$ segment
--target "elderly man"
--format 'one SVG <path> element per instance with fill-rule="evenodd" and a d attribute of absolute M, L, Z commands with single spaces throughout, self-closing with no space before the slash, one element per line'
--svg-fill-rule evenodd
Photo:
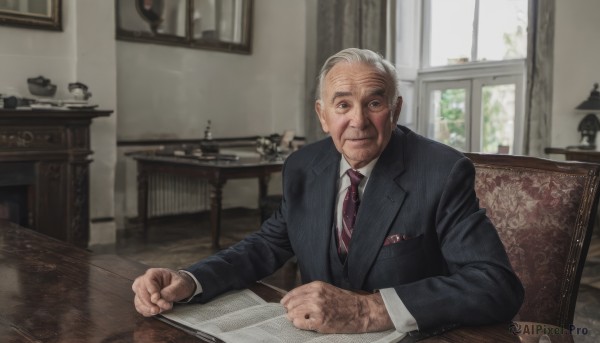
<path fill-rule="evenodd" d="M 289 292 L 282 300 L 289 319 L 298 328 L 327 333 L 347 333 L 377 331 L 395 328 L 402 332 L 417 330 L 444 330 L 461 325 L 481 325 L 511 320 L 523 301 L 523 288 L 513 271 L 494 227 L 478 204 L 474 189 L 474 166 L 465 156 L 451 148 L 418 135 L 404 127 L 396 126 L 402 103 L 397 87 L 398 82 L 394 66 L 370 50 L 346 49 L 329 58 L 321 69 L 316 110 L 323 129 L 330 137 L 305 147 L 289 156 L 283 169 L 283 199 L 279 209 L 258 231 L 237 244 L 183 270 L 150 269 L 133 283 L 136 310 L 147 317 L 171 308 L 174 301 L 205 302 L 228 290 L 244 288 L 276 271 L 287 260 L 295 254 L 304 284 Z"/>

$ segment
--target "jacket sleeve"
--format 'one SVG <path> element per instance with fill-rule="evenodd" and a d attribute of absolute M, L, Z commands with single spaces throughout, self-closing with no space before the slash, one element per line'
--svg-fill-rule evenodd
<path fill-rule="evenodd" d="M 448 275 L 431 277 L 394 287 L 397 293 L 407 308 L 416 320 L 420 330 L 437 330 L 441 331 L 460 325 L 482 325 L 510 321 L 518 311 L 523 301 L 524 292 L 520 281 L 513 271 L 502 243 L 495 228 L 485 214 L 485 209 L 480 209 L 474 190 L 475 168 L 469 159 L 463 157 L 455 163 L 447 179 L 436 211 L 435 228 L 440 245 L 442 255 L 446 263 Z"/>
<path fill-rule="evenodd" d="M 202 286 L 202 293 L 194 297 L 191 301 L 204 303 L 221 294 L 230 290 L 247 288 L 251 284 L 273 273 L 294 255 L 288 238 L 286 221 L 287 205 L 284 197 L 280 207 L 270 218 L 263 223 L 259 231 L 248 236 L 238 243 L 184 269 L 193 274 Z M 285 183 L 285 165 L 281 175 Z"/>

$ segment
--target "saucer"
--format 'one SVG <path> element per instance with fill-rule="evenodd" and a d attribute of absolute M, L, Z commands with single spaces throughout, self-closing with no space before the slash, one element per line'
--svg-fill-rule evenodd
<path fill-rule="evenodd" d="M 70 109 L 93 109 L 97 107 L 98 107 L 98 105 L 82 104 L 67 104 L 66 107 Z"/>

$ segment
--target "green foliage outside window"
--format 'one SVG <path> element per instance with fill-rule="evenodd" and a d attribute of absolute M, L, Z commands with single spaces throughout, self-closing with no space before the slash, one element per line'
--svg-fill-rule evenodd
<path fill-rule="evenodd" d="M 440 105 L 439 117 L 439 127 L 444 128 L 439 131 L 445 132 L 438 139 L 444 143 L 456 148 L 463 150 L 466 148 L 465 117 L 465 98 L 466 94 L 464 89 L 448 89 L 441 91 Z"/>

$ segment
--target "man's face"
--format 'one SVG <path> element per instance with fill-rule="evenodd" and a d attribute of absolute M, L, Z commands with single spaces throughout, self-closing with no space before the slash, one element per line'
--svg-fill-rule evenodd
<path fill-rule="evenodd" d="M 388 143 L 399 114 L 402 102 L 400 97 L 395 108 L 389 108 L 389 95 L 387 89 L 384 74 L 376 68 L 365 64 L 340 62 L 333 67 L 325 77 L 321 98 L 316 104 L 316 110 L 323 130 L 330 134 L 337 149 L 354 169 L 361 168 L 380 155 Z"/>

